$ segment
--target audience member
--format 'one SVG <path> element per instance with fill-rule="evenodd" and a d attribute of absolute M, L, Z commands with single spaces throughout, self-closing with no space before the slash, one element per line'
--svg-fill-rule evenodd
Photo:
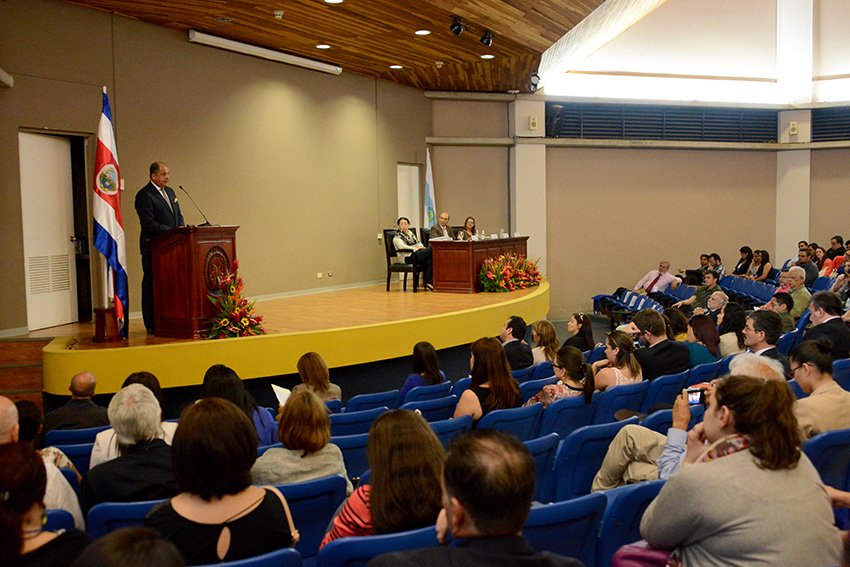
<path fill-rule="evenodd" d="M 457 233 L 457 240 L 468 240 L 475 236 L 476 232 L 476 226 L 475 219 L 471 216 L 466 218 L 463 229 Z"/>
<path fill-rule="evenodd" d="M 533 355 L 530 346 L 523 341 L 527 330 L 527 326 L 524 320 L 518 316 L 512 316 L 506 322 L 500 332 L 500 338 L 511 370 L 517 370 L 530 367 L 533 363 Z"/>
<path fill-rule="evenodd" d="M 269 445 L 274 443 L 277 436 L 277 426 L 272 416 L 264 409 L 258 406 L 240 378 L 231 368 L 221 364 L 217 364 L 210 367 L 205 374 L 199 397 L 201 399 L 215 397 L 227 400 L 237 405 L 254 424 L 260 445 Z"/>
<path fill-rule="evenodd" d="M 669 272 L 670 263 L 667 261 L 661 261 L 657 270 L 651 270 L 637 282 L 632 291 L 636 293 L 644 292 L 648 294 L 655 292 L 663 292 L 672 286 L 674 290 L 678 285 L 678 279 Z"/>
<path fill-rule="evenodd" d="M 746 316 L 743 307 L 739 304 L 731 302 L 725 305 L 718 316 L 719 350 L 719 354 L 722 359 L 727 356 L 744 352 L 745 348 L 743 329 L 746 325 Z"/>
<path fill-rule="evenodd" d="M 395 410 L 384 413 L 376 419 L 370 430 L 367 443 L 367 455 L 371 472 L 371 485 L 361 485 L 353 492 L 332 524 L 332 528 L 322 541 L 322 545 L 341 537 L 396 533 L 434 525 L 441 508 L 440 474 L 444 464 L 445 452 L 435 433 L 422 416 L 409 410 Z"/>
<path fill-rule="evenodd" d="M 652 380 L 659 376 L 678 373 L 689 369 L 690 351 L 686 344 L 676 341 L 668 340 L 665 320 L 660 313 L 651 309 L 644 309 L 637 313 L 630 324 L 621 330 L 629 334 L 636 335 L 645 346 L 636 350 L 634 354 L 641 368 L 643 379 Z"/>
<path fill-rule="evenodd" d="M 297 363 L 297 371 L 302 382 L 292 388 L 292 394 L 304 390 L 311 391 L 324 401 L 338 400 L 342 399 L 340 386 L 330 382 L 327 364 L 319 354 L 314 352 L 308 352 L 301 356 Z"/>
<path fill-rule="evenodd" d="M 701 254 L 699 258 L 700 266 L 698 269 L 693 270 L 679 269 L 679 278 L 683 280 L 685 284 L 696 285 L 702 285 L 705 272 L 709 270 L 709 254 Z"/>
<path fill-rule="evenodd" d="M 117 458 L 119 454 L 118 447 L 118 440 L 114 429 L 110 428 L 97 434 L 90 460 L 90 468 L 93 468 L 99 464 Z M 132 384 L 141 384 L 151 390 L 162 409 L 164 401 L 160 384 L 157 378 L 151 373 L 142 371 L 131 374 L 122 385 L 122 389 Z M 157 437 L 163 439 L 167 445 L 171 445 L 178 423 L 162 421 Z"/>
<path fill-rule="evenodd" d="M 65 510 L 71 514 L 74 520 L 74 524 L 77 529 L 85 529 L 84 519 L 76 493 L 60 471 L 52 462 L 45 462 L 46 486 L 43 501 L 45 509 L 60 509 Z M 11 443 L 17 443 L 20 439 L 19 417 L 16 405 L 8 398 L 0 395 L 0 446 Z"/>
<path fill-rule="evenodd" d="M 113 396 L 108 408 L 109 418 L 117 440 L 119 457 L 96 466 L 84 475 L 80 488 L 80 501 L 85 514 L 95 505 L 102 502 L 131 502 L 169 498 L 176 495 L 178 491 L 172 470 L 172 459 L 171 448 L 160 436 L 161 409 L 159 403 L 151 390 L 139 383 L 123 388 Z"/>
<path fill-rule="evenodd" d="M 535 485 L 535 462 L 527 448 L 513 436 L 496 430 L 474 430 L 457 436 L 451 445 L 442 475 L 442 507 L 437 524 L 438 539 L 443 543 L 451 532 L 453 544 L 393 553 L 378 557 L 369 562 L 369 567 L 421 566 L 434 567 L 450 566 L 479 567 L 501 566 L 524 567 L 580 567 L 582 562 L 547 552 L 536 553 L 521 533 L 530 511 Z"/>
<path fill-rule="evenodd" d="M 400 392 L 401 401 L 403 403 L 408 392 L 412 389 L 419 386 L 436 385 L 446 381 L 446 376 L 439 368 L 439 363 L 436 350 L 431 343 L 423 341 L 418 343 L 414 346 L 412 358 L 412 369 L 414 373 L 408 377 Z"/>
<path fill-rule="evenodd" d="M 671 332 L 673 336 L 673 340 L 684 342 L 687 341 L 687 332 L 688 318 L 684 315 L 680 309 L 673 307 L 669 307 L 664 310 L 663 314 L 669 323 Z"/>
<path fill-rule="evenodd" d="M 723 291 L 720 291 L 718 285 L 718 291 L 714 291 L 708 298 L 706 308 L 696 308 L 692 311 L 694 315 L 707 315 L 713 322 L 717 323 L 717 319 L 723 308 L 728 302 L 729 298 Z"/>
<path fill-rule="evenodd" d="M 835 270 L 838 274 L 830 290 L 836 293 L 846 302 L 848 298 L 848 290 L 850 290 L 850 270 L 848 270 L 848 266 L 850 266 L 850 250 L 842 256 L 842 265 Z"/>
<path fill-rule="evenodd" d="M 818 276 L 819 269 L 812 259 L 812 253 L 807 249 L 801 249 L 798 253 L 798 260 L 795 266 L 803 269 L 805 274 L 804 283 L 806 287 L 811 287 Z"/>
<path fill-rule="evenodd" d="M 455 238 L 453 230 L 448 224 L 450 218 L 448 212 L 442 212 L 438 219 L 438 223 L 430 227 L 429 232 L 429 237 L 434 238 L 447 237 L 451 239 Z"/>
<path fill-rule="evenodd" d="M 790 359 L 794 379 L 804 392 L 810 395 L 797 401 L 795 410 L 803 442 L 822 432 L 850 428 L 850 393 L 839 386 L 832 378 L 833 365 L 832 344 L 824 339 L 815 341 L 807 340 L 798 345 L 791 354 Z"/>
<path fill-rule="evenodd" d="M 347 474 L 341 451 L 336 445 L 330 443 L 330 423 L 326 406 L 316 395 L 309 391 L 304 390 L 294 393 L 288 398 L 281 411 L 278 438 L 283 447 L 272 447 L 256 460 L 251 470 L 253 484 L 281 485 L 315 479 L 335 474 L 341 474 L 346 478 L 347 494 L 351 493 L 353 489 Z"/>
<path fill-rule="evenodd" d="M 572 346 L 577 348 L 583 352 L 594 349 L 595 345 L 592 326 L 592 322 L 589 316 L 583 313 L 573 313 L 567 324 L 567 330 L 571 336 L 566 339 L 562 346 Z"/>
<path fill-rule="evenodd" d="M 553 361 L 557 353 L 560 343 L 557 333 L 553 324 L 549 321 L 545 319 L 541 319 L 532 326 L 532 338 L 536 345 L 532 350 L 534 365 L 547 361 Z"/>
<path fill-rule="evenodd" d="M 591 404 L 595 386 L 592 368 L 585 361 L 581 351 L 574 347 L 564 346 L 559 350 L 553 363 L 554 376 L 559 380 L 556 384 L 546 385 L 523 405 L 527 406 L 542 402 L 544 408 L 558 399 L 584 395 L 586 404 Z"/>
<path fill-rule="evenodd" d="M 809 307 L 812 326 L 803 336 L 803 341 L 826 339 L 833 345 L 832 356 L 837 359 L 850 358 L 850 330 L 842 319 L 842 301 L 838 295 L 830 291 L 820 291 L 811 296 Z"/>
<path fill-rule="evenodd" d="M 780 272 L 778 277 L 779 285 L 775 293 L 784 292 L 790 292 L 789 277 L 789 268 L 781 268 Z"/>
<path fill-rule="evenodd" d="M 665 480 L 678 471 L 684 459 L 687 446 L 687 431 L 691 416 L 687 397 L 684 393 L 676 399 L 672 411 L 672 425 L 666 436 L 640 425 L 628 424 L 620 430 L 610 444 L 602 464 L 592 484 L 592 492 L 607 490 L 628 484 L 650 480 Z M 747 353 L 739 355 L 732 359 L 729 371 L 737 375 L 745 375 L 763 379 L 784 380 L 783 369 L 777 361 Z M 704 389 L 704 396 L 710 397 L 716 381 Z"/>
<path fill-rule="evenodd" d="M 687 299 L 676 302 L 672 306 L 678 308 L 689 307 L 694 310 L 700 308 L 704 310 L 708 307 L 707 303 L 710 296 L 716 291 L 722 291 L 718 284 L 719 278 L 717 272 L 710 270 L 704 274 L 704 284 L 697 288 L 696 292 Z"/>
<path fill-rule="evenodd" d="M 39 407 L 32 402 L 25 400 L 19 400 L 15 402 L 18 413 L 19 435 L 18 441 L 32 444 L 42 428 L 43 422 L 43 415 Z M 77 475 L 79 483 L 82 478 L 73 463 L 62 450 L 54 446 L 49 446 L 37 451 L 44 462 L 52 464 L 59 468 L 67 468 L 73 470 Z"/>
<path fill-rule="evenodd" d="M 520 407 L 522 403 L 522 396 L 517 381 L 511 376 L 504 350 L 496 339 L 485 337 L 473 342 L 471 346 L 471 387 L 461 395 L 453 417 L 460 417 L 464 415 L 471 415 L 475 423 L 492 410 Z"/>
<path fill-rule="evenodd" d="M 689 361 L 690 367 L 716 362 L 719 358 L 719 343 L 720 341 L 717 328 L 713 321 L 707 315 L 695 315 L 689 319 L 688 328 L 688 340 L 687 344 L 690 355 Z"/>
<path fill-rule="evenodd" d="M 787 384 L 774 380 L 767 381 L 741 376 L 731 376 L 718 385 L 710 399 L 703 421 L 688 434 L 688 448 L 682 469 L 669 479 L 644 514 L 641 523 L 641 535 L 656 549 L 674 549 L 671 561 L 689 565 L 789 565 L 811 567 L 837 564 L 841 544 L 830 507 L 817 471 L 801 450 L 801 441 L 793 411 L 795 398 Z M 778 521 L 782 518 L 793 518 L 793 521 Z"/>
<path fill-rule="evenodd" d="M 723 279 L 726 275 L 726 270 L 722 263 L 721 258 L 718 253 L 711 253 L 709 256 L 709 271 L 713 271 L 717 274 L 716 278 L 718 282 Z"/>
<path fill-rule="evenodd" d="M 615 330 L 608 334 L 606 341 L 605 358 L 593 363 L 592 368 L 596 389 L 603 391 L 610 387 L 637 383 L 643 380 L 641 367 L 634 355 L 635 348 L 634 343 L 627 333 Z"/>
<path fill-rule="evenodd" d="M 97 405 L 91 400 L 95 393 L 96 383 L 95 376 L 90 372 L 81 372 L 72 378 L 69 388 L 71 399 L 63 406 L 45 414 L 42 432 L 36 439 L 34 444 L 36 448 L 44 448 L 44 437 L 51 431 L 55 429 L 82 429 L 109 425 L 106 408 Z"/>
<path fill-rule="evenodd" d="M 252 557 L 292 545 L 299 540 L 285 498 L 275 487 L 252 486 L 251 469 L 257 458 L 257 440 L 256 431 L 245 411 L 227 400 L 212 397 L 199 400 L 185 409 L 174 437 L 172 450 L 174 475 L 181 492 L 169 501 L 154 507 L 145 519 L 145 525 L 155 529 L 174 544 L 183 555 L 187 565 L 203 565 Z"/>
<path fill-rule="evenodd" d="M 789 361 L 775 346 L 780 337 L 781 319 L 779 315 L 771 311 L 760 310 L 751 312 L 747 318 L 746 324 L 743 330 L 745 344 L 754 354 L 775 360 L 781 364 L 787 379 L 791 380 L 791 371 Z"/>
<path fill-rule="evenodd" d="M 794 330 L 796 325 L 793 317 L 790 313 L 794 305 L 794 301 L 791 295 L 786 292 L 776 292 L 767 305 L 767 309 L 780 315 L 781 321 L 781 333 L 783 334 Z"/>
<path fill-rule="evenodd" d="M 819 271 L 820 276 L 820 271 L 824 269 L 827 258 L 826 255 L 826 251 L 822 247 L 818 246 L 814 249 L 814 255 L 812 256 L 812 260 L 815 264 Z"/>
<path fill-rule="evenodd" d="M 11 442 L 0 445 L 0 565 L 9 566 L 58 567 L 67 565 L 73 561 L 92 540 L 87 534 L 76 530 L 53 532 L 44 529 L 45 494 L 47 482 L 46 466 L 33 447 L 29 443 Z"/>
<path fill-rule="evenodd" d="M 760 250 L 756 251 L 759 261 L 759 267 L 753 275 L 751 279 L 762 282 L 766 281 L 770 277 L 773 267 L 770 260 L 770 256 L 768 250 Z"/>
<path fill-rule="evenodd" d="M 100 538 L 86 548 L 72 565 L 72 567 L 185 567 L 185 562 L 176 547 L 170 542 L 161 537 L 159 533 L 150 528 L 139 527 L 135 528 L 123 528 L 112 532 Z"/>
<path fill-rule="evenodd" d="M 741 276 L 746 276 L 754 257 L 754 251 L 748 246 L 742 246 L 739 251 L 741 255 L 741 258 L 734 268 L 732 275 Z"/>
<path fill-rule="evenodd" d="M 433 270 L 432 251 L 430 247 L 425 247 L 419 240 L 414 231 L 409 230 L 409 225 L 410 221 L 405 217 L 400 217 L 397 222 L 398 230 L 393 240 L 394 247 L 397 252 L 397 257 L 406 263 L 412 264 L 414 257 L 419 271 L 424 274 L 424 282 L 426 290 L 433 291 Z"/>
<path fill-rule="evenodd" d="M 846 249 L 844 246 L 844 240 L 842 236 L 836 235 L 831 238 L 830 243 L 830 248 L 826 254 L 828 259 L 833 259 L 837 257 L 842 256 L 846 253 Z"/>
<path fill-rule="evenodd" d="M 808 307 L 811 296 L 811 294 L 804 284 L 806 281 L 806 274 L 804 269 L 798 266 L 794 266 L 789 269 L 788 275 L 789 293 L 793 300 L 793 306 L 791 313 L 796 322 L 800 318 L 802 314 Z"/>

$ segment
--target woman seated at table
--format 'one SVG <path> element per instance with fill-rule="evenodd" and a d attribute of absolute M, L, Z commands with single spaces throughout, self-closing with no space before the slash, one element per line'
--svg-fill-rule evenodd
<path fill-rule="evenodd" d="M 567 323 L 567 329 L 571 336 L 565 340 L 562 346 L 573 346 L 584 352 L 593 349 L 595 345 L 593 334 L 592 323 L 589 317 L 583 313 L 574 313 Z"/>
<path fill-rule="evenodd" d="M 423 340 L 414 346 L 412 358 L 412 369 L 414 373 L 408 377 L 400 392 L 401 403 L 404 403 L 407 393 L 412 389 L 419 386 L 436 385 L 446 381 L 445 374 L 439 370 L 439 363 L 436 351 L 432 344 Z"/>
<path fill-rule="evenodd" d="M 634 355 L 634 343 L 629 335 L 621 331 L 612 331 L 606 338 L 605 358 L 592 364 L 596 389 L 603 391 L 610 387 L 636 383 L 643 380 L 641 367 Z"/>
<path fill-rule="evenodd" d="M 471 381 L 470 388 L 462 393 L 453 417 L 471 415 L 475 423 L 492 410 L 515 408 L 522 406 L 522 396 L 517 382 L 511 375 L 509 365 L 501 343 L 494 338 L 487 337 L 476 340 L 471 346 Z"/>
<path fill-rule="evenodd" d="M 801 450 L 801 440 L 793 410 L 795 398 L 787 382 L 732 376 L 722 381 L 710 397 L 703 421 L 689 432 L 685 459 L 681 469 L 669 479 L 643 515 L 640 528 L 641 535 L 653 548 L 674 550 L 668 565 L 697 566 L 792 565 L 796 567 L 816 567 L 837 564 L 841 542 L 830 504 L 817 471 Z"/>
<path fill-rule="evenodd" d="M 433 291 L 433 274 L 432 251 L 430 247 L 425 247 L 419 240 L 414 231 L 409 230 L 410 221 L 405 217 L 400 217 L 397 222 L 398 227 L 398 231 L 393 239 L 393 244 L 398 258 L 408 264 L 412 264 L 414 256 L 419 271 L 424 273 L 424 282 L 426 290 Z"/>
<path fill-rule="evenodd" d="M 690 367 L 715 362 L 720 359 L 719 347 L 720 339 L 716 324 L 706 315 L 696 315 L 691 317 L 688 323 L 688 345 L 690 352 Z"/>
<path fill-rule="evenodd" d="M 547 320 L 542 319 L 532 325 L 532 337 L 536 345 L 532 350 L 533 358 L 534 365 L 547 361 L 552 361 L 555 359 L 558 349 L 560 343 L 554 325 Z"/>
<path fill-rule="evenodd" d="M 292 392 L 293 394 L 300 391 L 307 390 L 315 394 L 323 401 L 338 400 L 342 399 L 340 386 L 330 382 L 327 364 L 319 354 L 314 352 L 308 352 L 301 356 L 297 363 L 297 370 L 302 383 L 293 387 Z"/>
<path fill-rule="evenodd" d="M 553 370 L 559 383 L 544 386 L 541 390 L 526 402 L 523 406 L 527 406 L 542 402 L 544 408 L 558 399 L 581 396 L 585 396 L 585 404 L 590 404 L 595 388 L 594 376 L 591 366 L 586 363 L 581 352 L 574 347 L 565 346 L 559 350 L 553 363 Z"/>
<path fill-rule="evenodd" d="M 351 493 L 353 489 L 348 477 L 340 448 L 330 442 L 330 423 L 326 404 L 310 391 L 303 390 L 291 394 L 281 410 L 278 438 L 283 447 L 272 447 L 259 457 L 252 467 L 251 472 L 254 484 L 280 485 L 311 480 L 335 474 L 341 474 L 346 478 L 347 494 Z"/>
<path fill-rule="evenodd" d="M 446 454 L 434 431 L 422 416 L 409 410 L 393 410 L 383 414 L 376 419 L 369 432 L 366 450 L 371 473 L 370 484 L 361 484 L 345 503 L 322 542 L 322 546 L 340 537 L 361 536 L 397 533 L 434 525 L 442 506 L 441 476 Z"/>
<path fill-rule="evenodd" d="M 92 540 L 86 533 L 75 530 L 54 532 L 44 529 L 44 498 L 47 482 L 47 474 L 43 460 L 29 443 L 16 442 L 0 445 L 0 565 L 17 567 L 21 566 L 56 567 L 71 564 Z"/>
<path fill-rule="evenodd" d="M 188 565 L 202 565 L 249 558 L 293 545 L 298 537 L 284 496 L 274 487 L 252 486 L 251 468 L 257 458 L 257 439 L 254 427 L 244 411 L 229 401 L 217 398 L 205 398 L 185 408 L 174 437 L 172 449 L 174 476 L 182 492 L 170 500 L 154 508 L 145 519 L 145 525 L 157 530 L 180 550 Z"/>
<path fill-rule="evenodd" d="M 259 407 L 238 375 L 230 368 L 221 364 L 216 364 L 209 368 L 205 374 L 199 397 L 201 399 L 214 397 L 227 400 L 238 406 L 254 423 L 260 445 L 268 445 L 276 443 L 277 424 L 271 414 L 263 408 Z"/>
<path fill-rule="evenodd" d="M 468 240 L 475 236 L 476 231 L 475 220 L 473 217 L 467 217 L 467 218 L 462 229 L 458 232 L 457 237 L 458 240 Z"/>

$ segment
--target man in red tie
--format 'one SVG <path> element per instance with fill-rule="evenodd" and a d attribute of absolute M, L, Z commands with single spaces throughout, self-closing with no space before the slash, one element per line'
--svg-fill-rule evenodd
<path fill-rule="evenodd" d="M 657 270 L 651 270 L 639 280 L 633 290 L 636 294 L 644 292 L 648 294 L 652 292 L 662 292 L 667 290 L 671 285 L 674 290 L 678 286 L 679 280 L 669 273 L 670 262 L 665 261 L 661 261 Z"/>

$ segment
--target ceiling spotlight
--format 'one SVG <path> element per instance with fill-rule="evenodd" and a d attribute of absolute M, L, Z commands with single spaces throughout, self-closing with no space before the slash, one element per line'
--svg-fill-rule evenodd
<path fill-rule="evenodd" d="M 390 68 L 393 69 L 397 70 L 398 69 L 402 69 L 403 67 L 404 66 L 400 65 L 394 64 L 396 65 L 391 65 Z"/>
<path fill-rule="evenodd" d="M 495 56 L 492 54 L 485 54 L 480 56 L 481 58 L 486 60 L 493 59 Z"/>
<path fill-rule="evenodd" d="M 275 19 L 280 20 L 283 18 L 285 12 L 283 11 L 285 10 L 276 10 L 273 12 Z"/>
<path fill-rule="evenodd" d="M 324 0 L 326 3 L 331 4 L 339 4 L 343 2 L 343 0 Z"/>
<path fill-rule="evenodd" d="M 537 72 L 536 72 L 531 75 L 529 82 L 529 89 L 532 93 L 537 91 L 540 82 L 540 78 Z"/>
<path fill-rule="evenodd" d="M 330 49 L 331 47 L 330 45 L 326 44 L 320 44 L 316 45 L 317 50 L 318 49 L 324 49 L 322 50 Z"/>
<path fill-rule="evenodd" d="M 460 17 L 454 16 L 452 19 L 452 23 L 450 26 L 450 31 L 456 35 L 456 36 L 460 36 L 465 29 Z"/>
<path fill-rule="evenodd" d="M 484 45 L 488 47 L 492 45 L 494 37 L 491 32 L 487 29 L 480 39 L 480 42 Z"/>
<path fill-rule="evenodd" d="M 431 32 L 428 30 L 418 30 L 414 32 L 414 34 L 420 36 L 425 36 L 430 35 Z"/>

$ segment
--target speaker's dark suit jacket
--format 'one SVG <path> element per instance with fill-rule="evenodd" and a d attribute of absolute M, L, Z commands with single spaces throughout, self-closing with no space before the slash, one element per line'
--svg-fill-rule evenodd
<path fill-rule="evenodd" d="M 840 317 L 837 317 L 810 328 L 803 337 L 803 341 L 812 340 L 828 339 L 833 345 L 833 357 L 836 359 L 846 358 L 850 357 L 850 330 Z"/>
<path fill-rule="evenodd" d="M 148 240 L 171 229 L 185 225 L 180 209 L 179 203 L 173 190 L 169 187 L 164 188 L 173 209 L 168 204 L 153 184 L 150 182 L 138 192 L 135 199 L 135 207 L 141 224 L 140 243 L 140 252 L 144 255 L 150 254 L 150 249 L 147 243 Z"/>

